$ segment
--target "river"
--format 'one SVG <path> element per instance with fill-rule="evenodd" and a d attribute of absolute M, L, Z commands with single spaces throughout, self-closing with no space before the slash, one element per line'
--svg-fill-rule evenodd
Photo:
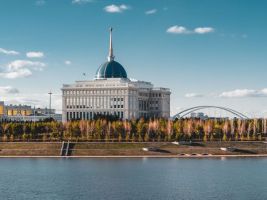
<path fill-rule="evenodd" d="M 51 158 L 0 158 L 0 199 L 6 199 L 31 200 L 35 199 L 46 200 L 72 200 L 103 199 L 111 200 L 119 199 L 136 200 L 149 199 L 153 200 L 164 199 L 181 199 L 189 200 L 193 199 L 204 200 L 210 199 L 223 200 L 237 199 L 244 200 L 260 200 L 267 199 L 267 158 L 232 158 L 210 159 L 187 159 L 165 158 L 115 158 L 80 159 L 78 158 L 61 159 Z"/>

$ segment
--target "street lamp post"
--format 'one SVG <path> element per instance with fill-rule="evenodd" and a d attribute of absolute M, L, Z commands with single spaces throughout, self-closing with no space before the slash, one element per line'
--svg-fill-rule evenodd
<path fill-rule="evenodd" d="M 49 118 L 51 118 L 51 96 L 53 93 L 51 91 L 47 94 L 49 94 Z"/>

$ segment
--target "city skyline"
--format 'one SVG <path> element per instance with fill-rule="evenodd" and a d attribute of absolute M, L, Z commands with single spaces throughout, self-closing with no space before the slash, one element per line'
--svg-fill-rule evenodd
<path fill-rule="evenodd" d="M 251 1 L 228 1 L 217 1 L 205 0 L 200 2 L 192 1 L 149 1 L 140 3 L 133 1 L 68 0 L 62 1 L 40 0 L 22 1 L 1 1 L 0 12 L 0 21 L 2 25 L 0 36 L 0 75 L 1 79 L 0 90 L 1 99 L 10 103 L 18 103 L 49 107 L 49 90 L 54 93 L 52 104 L 57 110 L 61 111 L 61 88 L 63 83 L 94 78 L 96 68 L 105 61 L 108 53 L 108 42 L 107 31 L 110 26 L 114 27 L 114 57 L 126 68 L 129 78 L 151 81 L 156 86 L 170 87 L 172 91 L 171 102 L 171 114 L 173 115 L 181 109 L 199 105 L 213 105 L 230 107 L 253 117 L 267 116 L 267 87 L 265 81 L 266 51 L 267 47 L 265 37 L 267 31 L 265 19 L 267 15 L 264 8 L 267 4 L 263 2 L 256 4 Z M 9 14 L 12 9 L 14 15 Z"/>

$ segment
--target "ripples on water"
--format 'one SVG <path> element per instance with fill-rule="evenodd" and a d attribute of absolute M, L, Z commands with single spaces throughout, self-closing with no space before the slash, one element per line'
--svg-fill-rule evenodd
<path fill-rule="evenodd" d="M 136 200 L 147 199 L 190 199 L 215 199 L 219 200 L 234 199 L 246 200 L 257 199 L 262 200 L 267 199 L 267 158 L 227 159 L 154 159 L 150 158 L 144 159 L 57 159 L 24 159 L 0 159 L 0 200 L 8 199 L 29 200 L 37 199 L 44 200 L 91 199 L 132 199 Z"/>

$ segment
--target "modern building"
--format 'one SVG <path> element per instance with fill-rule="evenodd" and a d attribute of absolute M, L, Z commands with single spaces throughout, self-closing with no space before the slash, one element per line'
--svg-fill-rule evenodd
<path fill-rule="evenodd" d="M 127 73 L 123 66 L 118 62 L 114 60 L 112 37 L 112 27 L 110 30 L 110 36 L 108 60 L 97 69 L 94 80 L 77 81 L 73 84 L 64 84 L 62 90 L 62 117 L 63 121 L 82 119 L 86 120 L 88 119 L 92 119 L 97 115 L 117 116 L 122 119 L 127 119 L 145 117 L 157 117 L 170 118 L 170 89 L 166 88 L 155 88 L 152 83 L 143 81 L 130 80 L 127 75 Z"/>
<path fill-rule="evenodd" d="M 0 101 L 0 120 L 2 120 L 3 119 L 5 114 L 4 107 L 4 102 L 2 101 Z"/>
<path fill-rule="evenodd" d="M 17 121 L 38 121 L 46 119 L 50 117 L 50 116 L 56 120 L 59 121 L 63 120 L 62 119 L 62 115 L 60 114 L 56 114 L 56 110 L 55 109 L 41 108 L 32 108 L 31 106 L 27 105 L 15 105 L 9 104 L 11 105 L 5 105 L 3 101 L 0 101 L 0 120 Z"/>
<path fill-rule="evenodd" d="M 195 113 L 197 112 L 193 112 L 190 114 L 190 118 L 197 118 L 202 119 L 206 119 L 209 117 L 202 112 L 199 112 Z"/>
<path fill-rule="evenodd" d="M 10 104 L 12 105 L 7 105 L 3 108 L 5 108 L 5 115 L 8 116 L 19 116 L 17 115 L 23 116 L 27 116 L 33 114 L 33 110 L 32 110 L 31 106 L 25 105 L 14 105 Z"/>

